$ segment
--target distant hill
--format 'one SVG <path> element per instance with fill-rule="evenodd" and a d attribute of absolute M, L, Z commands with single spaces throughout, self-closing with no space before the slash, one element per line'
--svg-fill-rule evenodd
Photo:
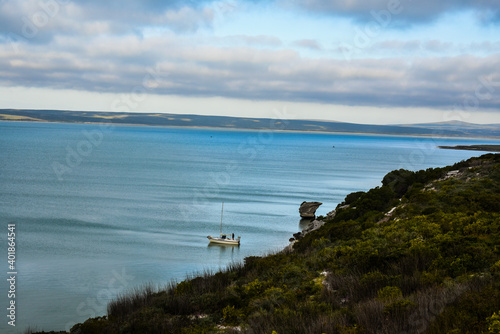
<path fill-rule="evenodd" d="M 155 126 L 206 127 L 240 129 L 301 131 L 359 133 L 378 134 L 407 135 L 444 136 L 481 137 L 500 137 L 500 124 L 481 125 L 461 122 L 438 123 L 407 125 L 373 125 L 323 121 L 303 120 L 291 120 L 214 116 L 188 115 L 157 113 L 135 113 L 99 112 L 56 110 L 32 110 L 0 109 L 0 120 L 9 121 L 54 122 L 83 123 L 108 123 Z"/>
<path fill-rule="evenodd" d="M 426 123 L 423 124 L 397 125 L 403 127 L 409 127 L 416 128 L 431 129 L 438 132 L 441 131 L 449 131 L 449 130 L 462 132 L 466 136 L 471 136 L 480 135 L 483 133 L 489 133 L 496 134 L 500 129 L 500 124 L 477 124 L 458 121 L 450 121 L 448 122 Z"/>

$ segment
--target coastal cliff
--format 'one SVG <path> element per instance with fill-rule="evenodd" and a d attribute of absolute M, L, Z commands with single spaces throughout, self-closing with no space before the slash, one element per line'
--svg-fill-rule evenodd
<path fill-rule="evenodd" d="M 108 305 L 108 316 L 90 319 L 73 327 L 71 333 L 276 333 L 492 333 L 500 326 L 500 171 L 500 154 L 488 154 L 478 158 L 473 158 L 448 167 L 415 172 L 404 170 L 393 171 L 385 176 L 381 186 L 368 191 L 349 194 L 334 212 L 316 223 L 312 229 L 286 250 L 264 257 L 248 256 L 242 264 L 232 264 L 216 274 L 207 273 L 159 291 L 149 287 L 113 301 Z"/>

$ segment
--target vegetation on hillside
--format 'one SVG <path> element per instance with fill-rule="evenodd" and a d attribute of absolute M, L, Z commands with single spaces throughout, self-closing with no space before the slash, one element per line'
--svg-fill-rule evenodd
<path fill-rule="evenodd" d="M 71 333 L 275 333 L 500 333 L 500 155 L 489 154 L 447 167 L 415 172 L 399 170 L 386 174 L 380 187 L 348 195 L 321 228 L 308 234 L 293 245 L 294 249 L 263 257 L 247 257 L 244 263 L 231 265 L 224 272 L 206 273 L 159 291 L 146 288 L 121 297 L 108 305 L 108 316 L 90 319 L 73 327 Z"/>

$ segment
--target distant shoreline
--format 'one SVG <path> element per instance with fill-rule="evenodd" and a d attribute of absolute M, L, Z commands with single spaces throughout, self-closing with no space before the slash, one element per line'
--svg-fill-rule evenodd
<path fill-rule="evenodd" d="M 438 148 L 443 149 L 461 150 L 480 151 L 496 152 L 500 152 L 500 145 L 458 145 L 456 146 L 438 146 Z"/>
<path fill-rule="evenodd" d="M 75 111 L 63 110 L 34 110 L 0 109 L 0 121 L 21 122 L 95 124 L 111 124 L 115 125 L 169 127 L 197 128 L 260 131 L 298 132 L 326 134 L 333 133 L 399 136 L 446 138 L 473 138 L 500 139 L 500 124 L 483 125 L 461 122 L 450 122 L 407 125 L 378 125 L 362 124 L 327 121 L 318 121 L 294 119 L 259 118 L 195 115 L 156 113 Z"/>
<path fill-rule="evenodd" d="M 500 137 L 494 136 L 471 136 L 463 135 L 437 134 L 418 134 L 404 133 L 398 134 L 386 132 L 362 132 L 315 130 L 278 129 L 266 128 L 248 128 L 232 127 L 214 126 L 192 125 L 166 125 L 162 124 L 158 125 L 134 123 L 93 122 L 64 121 L 40 120 L 31 120 L 25 119 L 21 120 L 5 119 L 0 118 L 0 122 L 30 123 L 51 124 L 74 124 L 97 125 L 122 126 L 132 126 L 158 128 L 196 129 L 209 129 L 235 131 L 249 131 L 253 132 L 264 131 L 279 132 L 302 133 L 324 135 L 329 134 L 383 136 L 427 138 L 468 138 L 500 140 Z M 500 146 L 500 145 L 490 145 L 493 146 Z M 441 149 L 445 147 L 437 147 Z"/>

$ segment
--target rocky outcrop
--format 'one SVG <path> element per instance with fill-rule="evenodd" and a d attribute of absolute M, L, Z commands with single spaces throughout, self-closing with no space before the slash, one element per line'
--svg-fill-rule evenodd
<path fill-rule="evenodd" d="M 325 220 L 330 220 L 334 218 L 336 214 L 336 210 L 331 210 L 333 211 L 328 212 L 326 216 Z"/>
<path fill-rule="evenodd" d="M 304 201 L 301 205 L 299 209 L 299 211 L 300 217 L 310 219 L 315 219 L 315 213 L 318 207 L 322 205 L 322 203 L 320 202 L 308 202 Z"/>
<path fill-rule="evenodd" d="M 325 224 L 325 222 L 320 220 L 312 220 L 314 221 L 310 221 L 306 228 L 304 228 L 301 232 L 295 233 L 294 232 L 293 237 L 288 240 L 291 242 L 302 239 L 305 235 L 309 233 L 318 229 Z"/>
<path fill-rule="evenodd" d="M 307 227 L 303 230 L 302 229 L 302 234 L 304 235 L 310 232 L 314 231 L 318 229 L 325 224 L 325 222 L 321 220 L 315 220 L 311 222 L 310 222 Z"/>

